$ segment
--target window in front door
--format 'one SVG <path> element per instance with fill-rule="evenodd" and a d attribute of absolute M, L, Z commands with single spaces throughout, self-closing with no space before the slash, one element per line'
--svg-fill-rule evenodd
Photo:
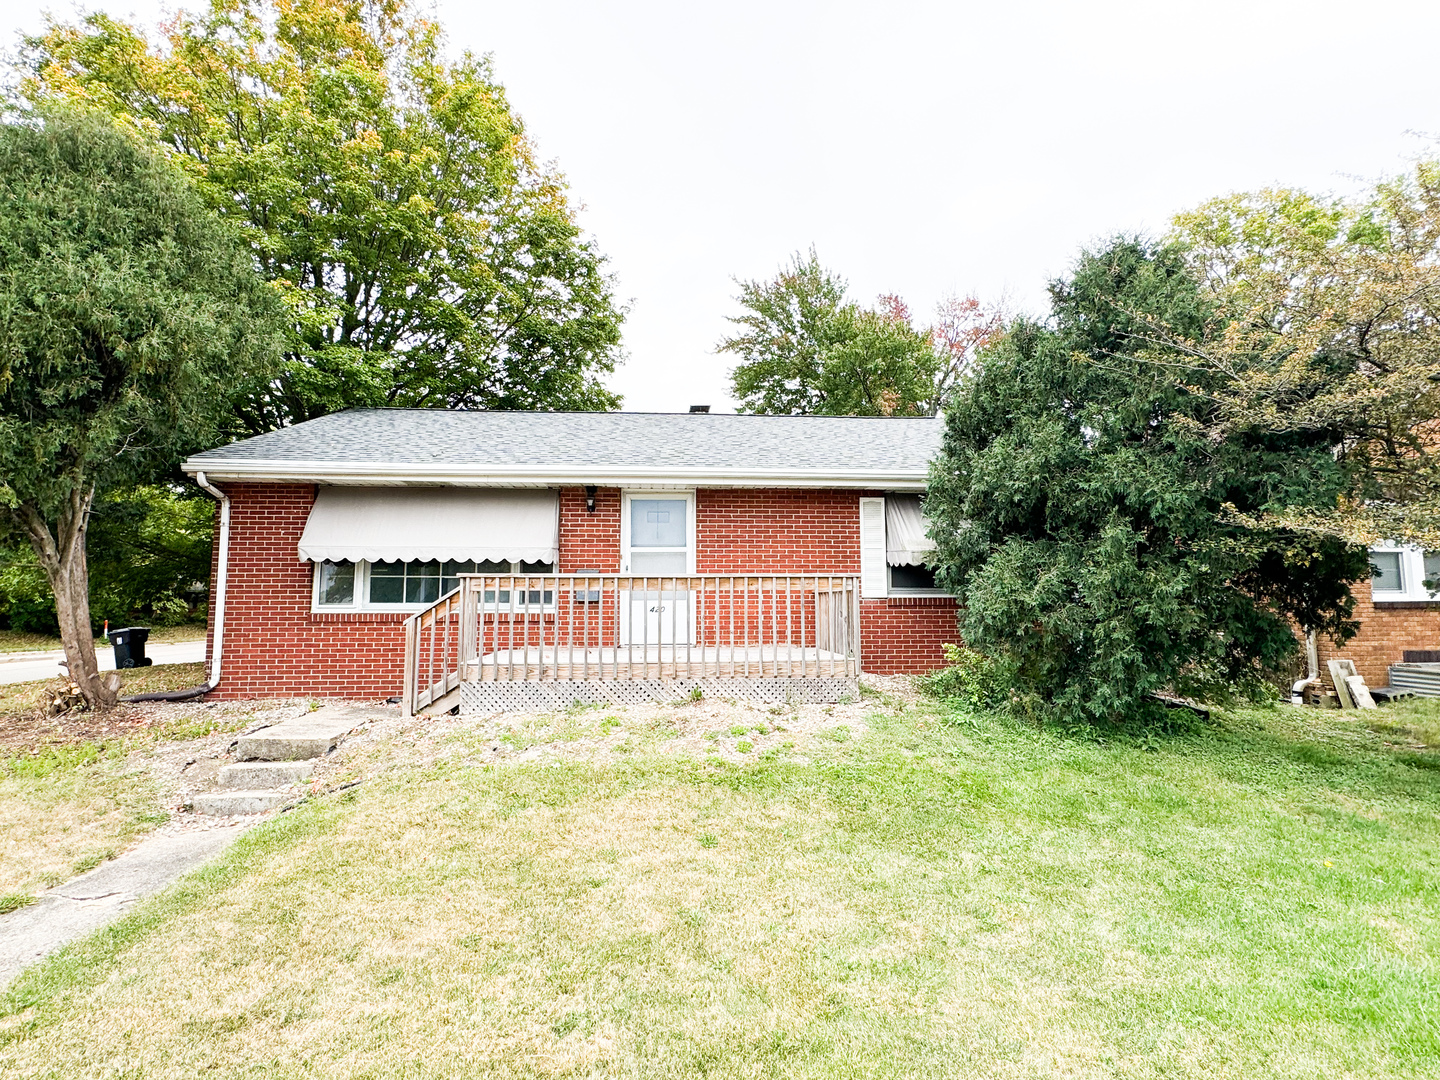
<path fill-rule="evenodd" d="M 629 503 L 629 572 L 633 574 L 686 574 L 690 572 L 690 501 L 685 498 L 630 498 Z"/>

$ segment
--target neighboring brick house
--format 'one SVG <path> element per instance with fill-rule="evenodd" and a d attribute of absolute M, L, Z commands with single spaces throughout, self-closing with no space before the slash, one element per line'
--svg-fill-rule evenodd
<path fill-rule="evenodd" d="M 1390 544 L 1374 547 L 1370 553 L 1374 579 L 1351 587 L 1356 600 L 1355 616 L 1360 622 L 1360 632 L 1341 648 L 1323 637 L 1317 640 L 1319 672 L 1325 685 L 1333 690 L 1326 663 L 1330 659 L 1350 659 L 1370 687 L 1390 684 L 1389 665 L 1403 662 L 1405 651 L 1440 651 L 1440 591 L 1432 592 L 1426 583 L 1440 584 L 1440 553 L 1427 553 L 1418 548 Z"/>
<path fill-rule="evenodd" d="M 808 602 L 813 637 L 818 586 L 804 575 L 841 575 L 839 601 L 853 606 L 859 668 L 876 673 L 924 672 L 943 664 L 942 644 L 957 641 L 955 602 L 933 586 L 920 499 L 942 430 L 938 419 L 611 413 L 450 412 L 439 410 L 350 410 L 195 455 L 183 468 L 225 502 L 217 529 L 212 590 L 211 663 L 216 697 L 317 696 L 375 699 L 398 695 L 406 676 L 407 622 L 457 587 L 463 574 L 551 575 L 528 592 L 490 586 L 483 596 L 481 622 L 520 636 L 519 648 L 559 647 L 567 617 L 583 607 L 589 620 L 583 646 L 604 650 L 640 638 L 673 652 L 703 647 L 727 618 L 732 643 L 735 617 L 783 650 L 798 634 L 780 630 L 779 583 Z M 671 623 L 652 625 L 643 605 L 627 607 L 568 575 L 657 575 Z M 729 575 L 726 600 L 702 610 L 688 575 Z"/>

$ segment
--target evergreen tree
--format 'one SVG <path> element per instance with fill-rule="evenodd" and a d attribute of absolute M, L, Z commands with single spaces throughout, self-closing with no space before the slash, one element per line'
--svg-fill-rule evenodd
<path fill-rule="evenodd" d="M 1343 639 L 1355 632 L 1348 583 L 1368 575 L 1367 553 L 1338 539 L 1232 523 L 1227 507 L 1255 515 L 1276 507 L 1331 507 L 1347 480 L 1332 451 L 1335 433 L 1315 428 L 1272 433 L 1236 431 L 1220 442 L 1206 436 L 1217 405 L 1214 371 L 1182 379 L 1183 356 L 1157 363 L 1151 326 L 1158 321 L 1181 330 L 1189 340 L 1206 340 L 1222 330 L 1178 250 L 1123 239 L 1080 259 L 1071 280 L 1053 283 L 1051 323 L 1020 322 L 986 352 L 978 372 L 953 400 L 926 502 L 937 544 L 938 579 L 962 602 L 961 631 L 968 645 L 1007 662 L 1021 691 L 1066 721 L 1129 722 L 1147 714 L 1156 691 L 1200 693 L 1283 670 L 1296 654 L 1295 624 Z"/>

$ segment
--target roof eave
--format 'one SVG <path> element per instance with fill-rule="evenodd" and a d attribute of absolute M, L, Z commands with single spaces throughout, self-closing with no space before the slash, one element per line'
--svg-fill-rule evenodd
<path fill-rule="evenodd" d="M 612 467 L 584 472 L 546 468 L 479 469 L 469 466 L 440 466 L 409 463 L 382 464 L 191 458 L 181 467 L 190 476 L 203 471 L 209 480 L 261 482 L 304 482 L 342 485 L 562 486 L 628 487 L 632 486 L 783 487 L 924 490 L 927 475 L 909 470 L 824 471 L 703 469 L 658 469 L 652 465 L 621 469 Z"/>

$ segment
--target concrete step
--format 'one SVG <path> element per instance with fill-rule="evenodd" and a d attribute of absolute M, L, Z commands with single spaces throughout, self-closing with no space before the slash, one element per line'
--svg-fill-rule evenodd
<path fill-rule="evenodd" d="M 283 787 L 301 782 L 309 777 L 314 768 L 314 762 L 269 761 L 263 760 L 242 762 L 221 767 L 218 772 L 218 784 L 223 789 L 245 789 L 252 790 Z"/>
<path fill-rule="evenodd" d="M 261 813 L 276 809 L 292 800 L 294 796 L 276 791 L 266 790 L 231 790 L 197 794 L 193 798 L 194 813 L 212 816 L 230 816 Z"/>
<path fill-rule="evenodd" d="M 299 761 L 323 756 L 331 750 L 345 734 L 366 721 L 390 714 L 355 706 L 327 706 L 240 737 L 237 744 L 236 756 L 239 761 Z"/>

